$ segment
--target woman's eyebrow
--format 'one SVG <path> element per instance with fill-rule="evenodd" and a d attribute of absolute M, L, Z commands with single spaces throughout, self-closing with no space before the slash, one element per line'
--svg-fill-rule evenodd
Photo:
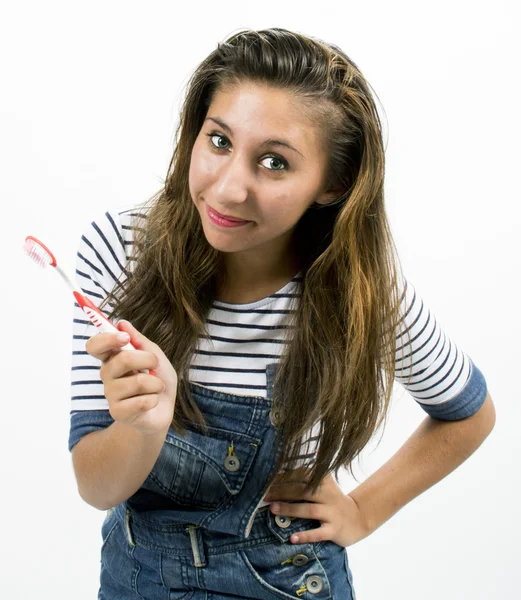
<path fill-rule="evenodd" d="M 274 146 L 283 146 L 288 148 L 298 153 L 305 159 L 304 155 L 286 141 L 282 139 L 267 139 L 259 145 L 259 147 Z M 233 131 L 222 119 L 215 117 L 207 117 L 204 121 L 210 120 L 214 122 L 225 130 L 231 135 L 233 135 Z"/>

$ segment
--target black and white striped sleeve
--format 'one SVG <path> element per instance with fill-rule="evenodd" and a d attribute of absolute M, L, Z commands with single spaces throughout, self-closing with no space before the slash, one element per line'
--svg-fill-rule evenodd
<path fill-rule="evenodd" d="M 401 312 L 403 319 L 397 332 L 395 371 L 395 380 L 409 392 L 424 411 L 432 417 L 443 420 L 456 420 L 468 417 L 475 413 L 484 402 L 487 394 L 487 383 L 482 373 L 467 354 L 450 338 L 440 325 L 432 311 L 428 308 L 411 283 L 405 279 L 404 284 L 406 293 L 402 303 Z M 410 334 L 410 341 L 406 333 Z"/>
<path fill-rule="evenodd" d="M 127 254 L 130 250 L 131 240 L 131 228 L 123 224 L 128 220 L 128 212 L 115 210 L 104 213 L 94 220 L 86 228 L 79 242 L 76 258 L 76 281 L 83 293 L 98 307 L 120 279 L 126 276 Z M 114 422 L 109 412 L 109 405 L 104 393 L 104 387 L 100 377 L 101 361 L 89 355 L 85 349 L 85 342 L 98 331 L 75 301 L 73 307 L 73 325 L 71 371 L 71 390 L 69 450 L 85 435 L 95 430 L 104 428 Z M 109 313 L 109 306 L 105 306 L 102 311 L 107 317 Z"/>

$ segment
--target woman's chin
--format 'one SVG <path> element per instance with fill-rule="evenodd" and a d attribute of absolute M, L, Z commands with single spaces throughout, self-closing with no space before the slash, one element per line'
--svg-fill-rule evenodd
<path fill-rule="evenodd" d="M 227 253 L 236 252 L 242 249 L 234 246 L 237 246 L 229 241 L 218 239 L 214 236 L 210 236 L 206 235 L 206 239 L 209 245 L 213 248 L 218 251 Z"/>
<path fill-rule="evenodd" d="M 228 232 L 224 227 L 222 232 L 215 229 L 215 227 L 211 224 L 208 225 L 203 222 L 203 229 L 205 237 L 208 243 L 216 250 L 224 252 L 236 252 L 244 250 L 245 240 L 243 239 L 239 239 L 239 236 L 235 235 L 234 228 L 230 228 Z"/>

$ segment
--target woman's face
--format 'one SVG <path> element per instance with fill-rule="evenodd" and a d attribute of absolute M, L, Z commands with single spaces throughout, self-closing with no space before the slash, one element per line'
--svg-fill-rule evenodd
<path fill-rule="evenodd" d="M 241 253 L 242 258 L 265 256 L 267 261 L 281 261 L 288 250 L 293 229 L 303 214 L 313 202 L 335 197 L 333 192 L 324 195 L 325 174 L 327 158 L 323 150 L 318 126 L 306 119 L 296 99 L 284 91 L 265 85 L 247 83 L 216 93 L 192 150 L 189 178 L 189 187 L 192 199 L 198 209 L 206 238 L 215 249 L 227 253 Z M 216 223 L 206 211 L 210 208 L 223 215 L 249 221 L 237 227 L 226 227 Z"/>

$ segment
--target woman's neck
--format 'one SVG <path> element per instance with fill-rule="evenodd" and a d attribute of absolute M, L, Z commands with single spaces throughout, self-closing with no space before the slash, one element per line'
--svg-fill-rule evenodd
<path fill-rule="evenodd" d="M 298 272 L 298 270 L 289 274 L 264 282 L 251 282 L 247 285 L 243 285 L 231 284 L 226 287 L 222 286 L 218 288 L 216 300 L 223 302 L 234 304 L 249 304 L 263 299 L 277 292 L 290 282 Z"/>
<path fill-rule="evenodd" d="M 300 270 L 301 266 L 298 260 L 292 258 L 279 265 L 277 270 L 271 269 L 268 274 L 264 269 L 250 269 L 246 272 L 238 269 L 234 271 L 238 265 L 232 261 L 225 262 L 227 277 L 222 277 L 218 283 L 216 299 L 223 302 L 241 304 L 247 304 L 260 300 L 273 294 L 290 282 Z"/>

